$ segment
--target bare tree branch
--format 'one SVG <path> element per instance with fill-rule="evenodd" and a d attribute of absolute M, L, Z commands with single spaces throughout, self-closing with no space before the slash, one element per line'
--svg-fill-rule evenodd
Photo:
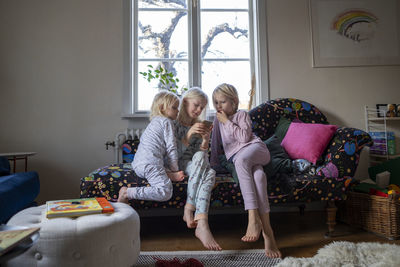
<path fill-rule="evenodd" d="M 153 0 L 141 0 L 141 2 L 144 2 L 149 4 L 150 5 L 158 6 L 163 7 L 164 7 L 169 3 L 173 3 L 177 5 L 182 7 L 183 8 L 187 8 L 186 1 L 184 0 L 165 0 L 161 1 Z"/>
<path fill-rule="evenodd" d="M 227 22 L 216 26 L 211 29 L 207 35 L 204 43 L 202 46 L 201 56 L 204 58 L 214 38 L 218 35 L 222 33 L 226 32 L 230 34 L 236 39 L 240 38 L 242 36 L 248 37 L 248 30 L 242 29 L 236 27 L 234 28 L 230 28 Z M 239 32 L 239 35 L 234 35 Z"/>

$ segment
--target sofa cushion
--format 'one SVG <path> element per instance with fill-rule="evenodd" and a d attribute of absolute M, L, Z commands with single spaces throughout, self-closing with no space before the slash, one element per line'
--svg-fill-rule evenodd
<path fill-rule="evenodd" d="M 280 143 L 281 143 L 279 139 L 276 135 L 274 135 L 268 139 L 264 143 L 266 144 L 271 156 L 271 160 L 268 164 L 264 166 L 264 170 L 267 176 L 270 177 L 276 175 L 278 172 L 283 173 L 293 173 L 293 165 L 291 160 L 286 152 L 283 148 Z"/>
<path fill-rule="evenodd" d="M 281 145 L 292 159 L 305 159 L 315 164 L 322 154 L 326 148 L 330 140 L 336 131 L 338 126 L 332 125 L 318 124 L 306 123 L 302 123 L 292 122 L 283 140 Z"/>
<path fill-rule="evenodd" d="M 288 130 L 291 123 L 291 120 L 290 120 L 285 117 L 283 115 L 280 119 L 278 124 L 275 130 L 275 132 L 274 134 L 281 143 L 283 140 Z"/>

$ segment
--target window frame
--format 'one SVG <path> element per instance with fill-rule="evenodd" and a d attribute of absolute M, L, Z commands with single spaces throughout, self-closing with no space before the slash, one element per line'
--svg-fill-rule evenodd
<path fill-rule="evenodd" d="M 137 98 L 137 91 L 134 87 L 136 86 L 138 77 L 137 68 L 138 64 L 137 55 L 137 45 L 132 45 L 137 43 L 137 31 L 133 35 L 132 25 L 137 25 L 138 4 L 138 0 L 126 0 L 123 5 L 123 31 L 124 35 L 123 46 L 123 52 L 124 56 L 123 65 L 123 70 L 122 111 L 121 118 L 149 117 L 149 111 L 139 111 L 135 110 L 135 101 Z M 269 90 L 267 40 L 267 30 L 266 5 L 265 1 L 249 0 L 249 15 L 249 35 L 254 37 L 250 38 L 250 61 L 251 71 L 255 76 L 255 87 L 256 91 L 253 100 L 252 108 L 253 107 L 269 99 Z M 190 71 L 188 78 L 189 83 L 188 87 L 198 86 L 201 87 L 201 71 L 200 66 L 201 56 L 201 52 L 199 48 L 200 33 L 199 17 L 200 19 L 200 10 L 197 0 L 188 0 L 188 26 L 190 29 L 191 36 L 189 36 L 188 61 Z M 196 12 L 196 16 L 192 15 Z M 265 87 L 265 90 L 260 89 Z M 193 30 L 195 26 L 196 31 Z"/>

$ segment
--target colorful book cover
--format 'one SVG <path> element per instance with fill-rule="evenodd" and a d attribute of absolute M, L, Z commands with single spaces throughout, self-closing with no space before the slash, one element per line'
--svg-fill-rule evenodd
<path fill-rule="evenodd" d="M 16 246 L 29 238 L 34 234 L 40 230 L 40 228 L 36 227 L 32 228 L 30 228 L 14 230 L 8 230 L 0 231 L 0 255 L 4 254 Z"/>
<path fill-rule="evenodd" d="M 77 199 L 61 200 L 47 201 L 46 204 L 47 205 L 46 216 L 47 218 L 64 217 L 76 217 L 84 215 L 102 213 L 110 213 L 115 210 L 107 199 L 103 197 L 98 198 L 85 198 Z"/>

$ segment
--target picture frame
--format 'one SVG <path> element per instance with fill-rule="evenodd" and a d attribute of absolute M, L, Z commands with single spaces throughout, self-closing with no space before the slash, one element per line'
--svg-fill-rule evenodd
<path fill-rule="evenodd" d="M 387 0 L 383 1 L 369 0 L 357 1 L 359 0 L 309 0 L 310 23 L 312 42 L 312 65 L 314 68 L 325 67 L 368 66 L 385 65 L 400 65 L 400 38 L 396 38 L 400 35 L 400 3 L 396 0 Z"/>
<path fill-rule="evenodd" d="M 387 104 L 376 104 L 377 113 L 377 117 L 384 117 L 387 111 Z"/>

